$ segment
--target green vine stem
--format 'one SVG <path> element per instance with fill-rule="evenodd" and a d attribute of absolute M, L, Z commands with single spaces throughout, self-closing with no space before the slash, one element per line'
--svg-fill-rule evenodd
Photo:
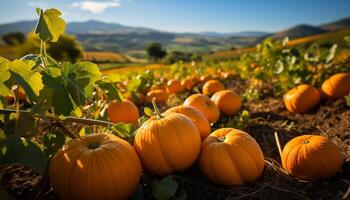
<path fill-rule="evenodd" d="M 52 114 L 40 115 L 35 114 L 30 111 L 24 110 L 19 110 L 17 111 L 21 114 L 27 114 L 31 115 L 35 117 L 40 117 L 38 118 L 44 119 L 46 118 L 53 121 L 69 122 L 82 123 L 80 124 L 91 125 L 96 125 L 105 127 L 112 126 L 115 124 L 105 121 L 90 119 L 75 117 L 71 117 L 61 118 L 57 116 Z M 16 110 L 10 109 L 0 109 L 0 114 L 6 114 L 8 115 L 12 113 L 16 112 Z"/>
<path fill-rule="evenodd" d="M 156 103 L 156 99 L 155 96 L 152 100 L 152 104 L 155 112 L 157 116 L 157 119 L 160 119 L 164 117 L 164 115 L 163 117 L 159 110 Z"/>

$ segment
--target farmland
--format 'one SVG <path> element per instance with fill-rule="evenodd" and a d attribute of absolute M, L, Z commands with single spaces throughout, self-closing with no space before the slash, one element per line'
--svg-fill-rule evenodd
<path fill-rule="evenodd" d="M 81 61 L 71 63 L 54 59 L 47 52 L 46 45 L 57 42 L 64 32 L 65 23 L 58 9 L 37 9 L 39 23 L 34 31 L 40 45 L 40 53 L 13 59 L 0 58 L 0 166 L 1 172 L 0 199 L 94 199 L 287 199 L 350 199 L 350 34 L 349 29 L 291 40 L 287 38 L 281 40 L 265 39 L 256 46 L 232 51 L 221 51 L 203 55 L 203 59 L 186 62 L 180 61 L 170 64 L 144 62 L 118 53 L 106 51 L 85 51 Z M 175 41 L 182 43 L 194 42 L 191 38 L 183 37 Z"/>

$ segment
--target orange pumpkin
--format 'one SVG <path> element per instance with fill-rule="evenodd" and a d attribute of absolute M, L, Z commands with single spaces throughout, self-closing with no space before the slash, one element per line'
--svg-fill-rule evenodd
<path fill-rule="evenodd" d="M 320 94 L 318 90 L 312 86 L 305 84 L 303 84 L 296 87 L 295 87 L 286 93 L 284 97 L 284 102 L 286 107 L 290 112 L 297 113 L 302 113 L 306 112 L 319 104 L 320 100 Z"/>
<path fill-rule="evenodd" d="M 173 79 L 175 80 L 169 80 L 167 83 L 167 90 L 169 94 L 178 93 L 179 93 L 183 92 L 185 88 L 184 88 L 179 80 Z"/>
<path fill-rule="evenodd" d="M 91 200 L 110 199 L 126 199 L 131 195 L 138 185 L 141 173 L 141 163 L 133 147 L 125 141 L 111 134 L 93 134 L 77 139 L 70 140 L 53 158 L 49 168 L 50 181 L 54 190 L 56 191 L 61 199 L 87 199 Z"/>
<path fill-rule="evenodd" d="M 303 135 L 294 138 L 286 144 L 282 152 L 281 158 L 283 167 L 286 171 L 292 175 L 301 179 L 311 180 L 315 180 L 326 179 L 334 175 L 341 167 L 343 162 L 343 158 L 341 153 L 338 147 L 324 136 L 316 135 Z"/>
<path fill-rule="evenodd" d="M 339 73 L 330 77 L 330 78 L 323 82 L 322 86 L 321 87 L 321 93 L 323 97 L 331 99 L 337 99 L 345 96 L 349 94 L 350 92 L 350 73 Z"/>
<path fill-rule="evenodd" d="M 138 109 L 134 103 L 130 101 L 125 99 L 126 100 L 118 101 L 114 101 L 110 103 L 109 104 L 107 108 L 107 113 L 111 122 L 114 123 L 122 122 L 136 124 L 138 123 L 139 113 Z"/>
<path fill-rule="evenodd" d="M 211 98 L 211 99 L 217 106 L 222 113 L 229 116 L 235 114 L 240 109 L 241 105 L 241 99 L 234 91 L 230 90 L 223 90 L 216 92 Z"/>
<path fill-rule="evenodd" d="M 159 103 L 165 104 L 167 101 L 169 96 L 168 93 L 163 90 L 156 89 L 158 90 L 152 90 L 147 93 L 146 97 L 146 101 L 149 103 L 151 103 L 153 98 L 156 98 L 156 102 Z"/>
<path fill-rule="evenodd" d="M 211 95 L 218 91 L 226 89 L 225 88 L 225 87 L 222 83 L 217 80 L 211 80 L 207 81 L 203 86 L 202 89 L 202 93 L 206 95 Z"/>
<path fill-rule="evenodd" d="M 194 87 L 195 83 L 193 79 L 189 77 L 188 77 L 183 80 L 181 82 L 182 85 L 185 89 L 190 90 Z"/>
<path fill-rule="evenodd" d="M 191 120 L 182 114 L 176 113 L 167 113 L 163 115 L 160 114 L 153 99 L 153 104 L 157 115 L 150 118 L 137 130 L 135 135 L 134 146 L 142 161 L 144 168 L 151 173 L 157 175 L 167 175 L 177 171 L 181 171 L 186 169 L 194 163 L 200 152 L 201 140 L 198 130 Z"/>
<path fill-rule="evenodd" d="M 233 128 L 223 128 L 215 131 L 211 134 L 203 141 L 199 161 L 200 168 L 204 175 L 206 175 L 209 179 L 218 184 L 227 186 L 236 185 L 240 185 L 254 181 L 262 174 L 264 167 L 264 157 L 261 149 L 257 142 L 247 133 Z"/>
<path fill-rule="evenodd" d="M 169 109 L 164 113 L 166 113 L 173 112 L 182 114 L 189 118 L 196 126 L 201 136 L 201 138 L 202 140 L 208 136 L 210 134 L 211 130 L 210 124 L 203 114 L 195 108 L 191 106 L 187 106 L 179 105 L 181 106 L 176 106 Z"/>
<path fill-rule="evenodd" d="M 188 106 L 192 106 L 199 110 L 207 119 L 210 123 L 212 123 L 216 121 L 220 118 L 220 112 L 218 108 L 211 99 L 207 96 L 202 94 L 194 94 L 190 96 L 185 100 L 184 105 Z"/>

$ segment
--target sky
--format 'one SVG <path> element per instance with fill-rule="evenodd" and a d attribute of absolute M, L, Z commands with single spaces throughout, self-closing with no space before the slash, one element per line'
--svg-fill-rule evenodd
<path fill-rule="evenodd" d="M 36 19 L 35 7 L 48 8 L 59 8 L 63 13 L 63 18 L 68 22 L 77 21 L 98 20 L 106 22 L 113 22 L 131 26 L 152 28 L 159 30 L 175 32 L 197 32 L 208 31 L 221 32 L 258 31 L 275 32 L 301 23 L 306 24 L 316 25 L 332 21 L 346 17 L 350 17 L 350 0 L 238 0 L 0 0 L 0 24 L 4 23 Z"/>

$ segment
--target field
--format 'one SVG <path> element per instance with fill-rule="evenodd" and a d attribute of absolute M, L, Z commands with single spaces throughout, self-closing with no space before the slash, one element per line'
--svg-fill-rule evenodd
<path fill-rule="evenodd" d="M 41 42 L 40 54 L 12 60 L 0 58 L 0 199 L 8 200 L 45 199 L 51 200 L 70 199 L 154 199 L 158 200 L 177 199 L 284 199 L 288 200 L 301 199 L 350 199 L 350 49 L 349 32 L 345 31 L 293 40 L 276 41 L 267 39 L 255 47 L 232 51 L 212 53 L 202 60 L 185 63 L 181 61 L 169 65 L 141 63 L 135 64 L 125 56 L 111 52 L 85 52 L 83 62 L 72 63 L 56 61 L 46 53 L 46 43 L 53 42 L 63 33 L 64 22 L 56 9 L 38 10 L 40 21 L 44 18 L 51 23 L 39 23 L 36 32 Z M 192 42 L 187 38 L 180 38 L 182 43 Z"/>

